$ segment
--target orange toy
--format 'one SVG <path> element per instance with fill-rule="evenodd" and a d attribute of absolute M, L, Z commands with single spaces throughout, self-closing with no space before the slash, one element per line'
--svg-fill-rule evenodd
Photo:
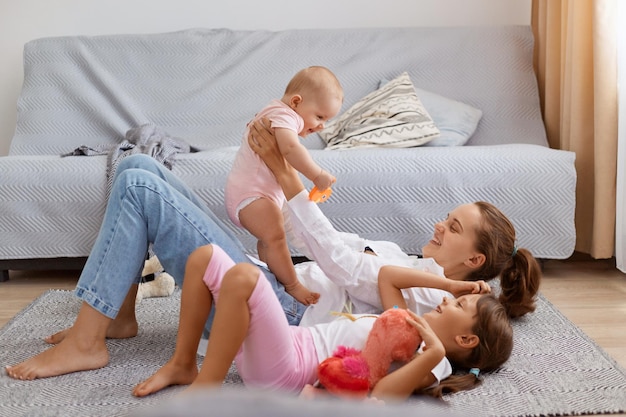
<path fill-rule="evenodd" d="M 386 311 L 377 318 L 368 336 L 365 347 L 362 351 L 340 345 L 331 358 L 326 359 L 318 367 L 318 378 L 321 385 L 329 392 L 339 396 L 355 398 L 365 398 L 378 381 L 386 375 L 392 362 L 396 361 L 407 362 L 412 359 L 422 341 L 419 331 L 405 320 L 410 315 L 406 310 L 394 308 Z"/>
<path fill-rule="evenodd" d="M 326 201 L 332 194 L 332 190 L 329 186 L 327 189 L 323 190 L 320 191 L 315 185 L 311 190 L 309 194 L 309 199 L 314 202 L 317 203 L 321 203 Z"/>

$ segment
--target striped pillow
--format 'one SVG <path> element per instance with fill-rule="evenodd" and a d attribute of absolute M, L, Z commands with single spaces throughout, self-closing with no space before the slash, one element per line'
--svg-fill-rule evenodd
<path fill-rule="evenodd" d="M 328 123 L 325 129 L 318 134 L 327 143 L 327 149 L 346 149 L 358 147 L 413 147 L 422 145 L 440 136 L 439 130 L 417 96 L 409 75 L 405 72 L 395 79 L 369 94 L 356 103 L 338 118 Z"/>

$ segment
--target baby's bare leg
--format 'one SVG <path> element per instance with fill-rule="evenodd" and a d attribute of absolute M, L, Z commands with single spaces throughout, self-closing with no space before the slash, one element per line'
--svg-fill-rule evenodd
<path fill-rule="evenodd" d="M 284 227 L 284 220 L 280 209 L 275 203 L 268 199 L 260 198 L 251 203 L 240 211 L 239 218 L 242 225 L 259 240 L 259 253 L 263 253 L 263 261 L 267 263 L 270 270 L 275 274 L 277 278 L 285 287 L 286 291 L 300 302 L 306 305 L 317 303 L 319 297 L 319 293 L 312 292 L 300 283 L 295 271 L 287 243 Z"/>
<path fill-rule="evenodd" d="M 7 374 L 14 379 L 29 380 L 61 375 L 78 371 L 97 369 L 105 366 L 109 360 L 109 356 L 105 342 L 106 332 L 112 320 L 94 309 L 84 301 L 74 324 L 68 331 L 60 343 L 37 355 L 19 364 L 6 367 Z"/>

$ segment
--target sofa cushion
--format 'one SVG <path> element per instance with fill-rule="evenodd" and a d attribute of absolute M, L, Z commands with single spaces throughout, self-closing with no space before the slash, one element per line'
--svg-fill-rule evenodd
<path fill-rule="evenodd" d="M 482 111 L 465 103 L 425 90 L 416 87 L 415 90 L 420 100 L 432 118 L 440 132 L 440 136 L 426 143 L 425 146 L 460 146 L 465 144 L 475 131 L 482 116 Z M 379 84 L 379 88 L 381 88 L 390 81 L 384 78 Z"/>
<path fill-rule="evenodd" d="M 465 145 L 474 133 L 482 117 L 482 111 L 465 103 L 425 90 L 419 88 L 415 88 L 417 94 L 423 104 L 433 119 L 437 127 L 440 131 L 440 136 L 428 142 L 425 146 L 458 146 Z"/>
<path fill-rule="evenodd" d="M 327 144 L 327 149 L 347 149 L 357 147 L 398 147 L 402 148 L 420 146 L 435 138 L 439 135 L 439 130 L 419 99 L 416 93 L 408 73 L 404 72 L 399 76 L 378 89 L 365 96 L 339 117 L 329 123 L 320 135 Z"/>

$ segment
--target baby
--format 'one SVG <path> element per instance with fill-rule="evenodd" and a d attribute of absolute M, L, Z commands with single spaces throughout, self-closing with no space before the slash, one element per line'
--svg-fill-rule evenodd
<path fill-rule="evenodd" d="M 225 198 L 227 211 L 230 218 L 236 225 L 243 227 L 258 239 L 257 247 L 259 258 L 264 261 L 284 286 L 287 292 L 306 306 L 318 302 L 319 294 L 310 291 L 299 282 L 292 261 L 285 234 L 282 208 L 285 197 L 274 176 L 264 163 L 250 148 L 247 140 L 250 129 L 246 128 L 243 142 L 237 154 L 226 184 Z M 323 130 L 324 123 L 339 113 L 343 100 L 343 90 L 338 80 L 332 72 L 325 67 L 313 66 L 299 71 L 289 83 L 281 100 L 273 100 L 268 105 L 255 115 L 255 119 L 264 118 L 269 120 L 281 152 L 288 163 L 314 183 L 319 190 L 325 190 L 335 181 L 335 177 L 315 163 L 307 150 L 300 142 L 298 136 L 305 137 L 309 134 Z"/>

